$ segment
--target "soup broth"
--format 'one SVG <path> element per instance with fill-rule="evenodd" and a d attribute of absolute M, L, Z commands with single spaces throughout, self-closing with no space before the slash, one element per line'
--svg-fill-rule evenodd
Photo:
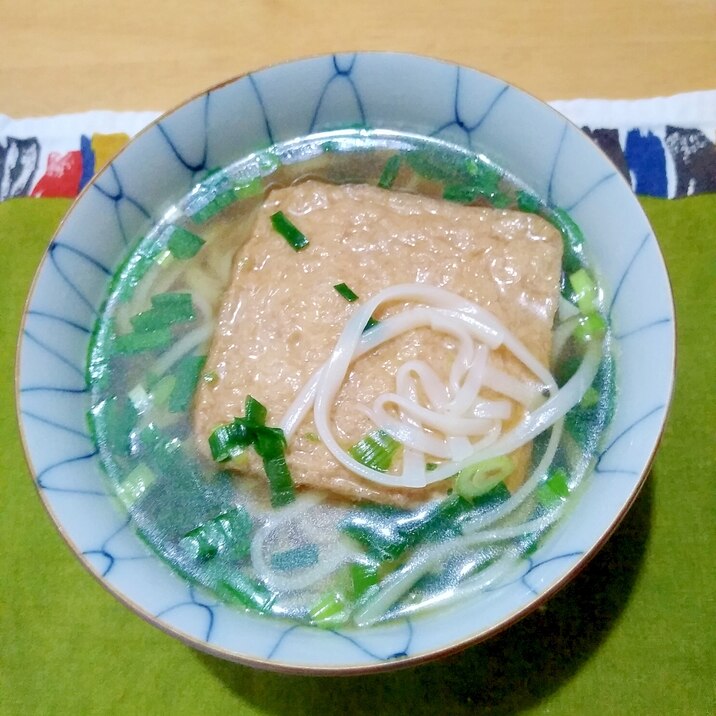
<path fill-rule="evenodd" d="M 89 348 L 88 379 L 93 396 L 89 420 L 111 487 L 130 514 L 138 533 L 156 553 L 182 575 L 226 601 L 256 612 L 323 626 L 366 625 L 423 611 L 507 581 L 576 500 L 595 459 L 600 436 L 611 417 L 614 385 L 608 325 L 600 312 L 600 299 L 592 268 L 586 263 L 579 229 L 564 212 L 541 202 L 525 187 L 483 157 L 435 140 L 389 132 L 354 129 L 317 135 L 277 145 L 207 175 L 140 241 L 116 275 Z M 204 364 L 232 270 L 251 234 L 255 214 L 271 190 L 310 180 L 331 184 L 364 184 L 466 204 L 542 214 L 560 230 L 564 243 L 560 305 L 554 327 L 551 371 L 559 387 L 586 380 L 573 408 L 532 440 L 525 481 L 507 486 L 502 478 L 488 489 L 467 492 L 452 475 L 441 482 L 441 494 L 409 506 L 353 500 L 313 488 L 301 487 L 277 505 L 265 480 L 243 477 L 232 460 L 214 462 L 193 431 L 192 406 L 198 385 L 209 385 L 219 377 Z"/>

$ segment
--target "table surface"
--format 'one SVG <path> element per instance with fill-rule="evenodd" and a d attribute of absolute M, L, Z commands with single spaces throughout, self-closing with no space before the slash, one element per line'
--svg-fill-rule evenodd
<path fill-rule="evenodd" d="M 624 98 L 663 95 L 714 87 L 716 79 L 716 4 L 711 0 L 552 0 L 500 3 L 477 0 L 423 0 L 387 2 L 383 0 L 314 0 L 302 3 L 281 0 L 187 3 L 163 0 L 126 0 L 120 4 L 77 0 L 24 2 L 1 2 L 3 61 L 0 70 L 0 113 L 18 117 L 102 109 L 169 109 L 187 97 L 226 79 L 281 60 L 320 53 L 361 49 L 418 52 L 465 64 L 504 78 L 543 99 L 586 97 Z"/>

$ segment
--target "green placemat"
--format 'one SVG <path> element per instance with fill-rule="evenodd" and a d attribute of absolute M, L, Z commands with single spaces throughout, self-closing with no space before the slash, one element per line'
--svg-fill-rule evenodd
<path fill-rule="evenodd" d="M 149 625 L 124 608 L 84 571 L 52 526 L 35 491 L 22 454 L 14 413 L 13 356 L 24 300 L 35 269 L 48 240 L 69 204 L 66 200 L 16 199 L 0 204 L 0 349 L 3 369 L 0 375 L 0 585 L 0 714 L 8 714 L 342 714 L 500 714 L 523 713 L 578 714 L 713 714 L 715 657 L 714 535 L 715 414 L 716 194 L 675 201 L 643 200 L 670 269 L 677 308 L 679 345 L 676 393 L 663 443 L 644 490 L 619 530 L 586 569 L 549 603 L 496 638 L 445 660 L 391 674 L 349 678 L 296 677 L 256 671 L 195 652 Z"/>

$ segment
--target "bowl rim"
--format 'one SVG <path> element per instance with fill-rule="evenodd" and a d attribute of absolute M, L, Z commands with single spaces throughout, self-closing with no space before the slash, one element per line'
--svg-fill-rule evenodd
<path fill-rule="evenodd" d="M 26 438 L 20 407 L 20 357 L 28 312 L 49 249 L 63 230 L 69 218 L 85 195 L 108 170 L 114 161 L 134 144 L 136 140 L 152 130 L 165 119 L 205 95 L 235 83 L 249 75 L 305 61 L 347 55 L 415 58 L 469 70 L 512 87 L 549 110 L 573 128 L 581 132 L 581 128 L 547 103 L 519 85 L 478 68 L 454 60 L 413 52 L 382 50 L 351 50 L 339 52 L 315 53 L 271 63 L 241 73 L 198 91 L 159 115 L 133 136 L 95 173 L 74 199 L 47 243 L 35 271 L 23 304 L 15 354 L 14 379 L 15 414 L 24 458 L 28 473 L 45 511 L 73 555 L 90 575 L 111 595 L 147 623 L 188 646 L 215 657 L 263 670 L 289 674 L 319 676 L 362 675 L 401 670 L 449 656 L 494 637 L 536 610 L 581 573 L 617 529 L 637 499 L 651 470 L 665 432 L 672 408 L 677 366 L 677 321 L 672 280 L 653 229 L 633 190 L 621 173 L 616 169 L 617 177 L 637 205 L 642 217 L 651 229 L 665 274 L 673 326 L 671 333 L 672 362 L 668 376 L 669 385 L 661 424 L 652 449 L 640 472 L 628 497 L 602 533 L 565 573 L 537 596 L 490 627 L 440 648 L 397 659 L 386 659 L 365 664 L 342 666 L 298 666 L 290 662 L 249 656 L 216 646 L 184 632 L 151 613 L 128 597 L 96 571 L 90 562 L 70 537 L 50 505 L 37 481 Z M 613 167 L 613 162 L 599 145 L 593 142 L 593 147 Z"/>

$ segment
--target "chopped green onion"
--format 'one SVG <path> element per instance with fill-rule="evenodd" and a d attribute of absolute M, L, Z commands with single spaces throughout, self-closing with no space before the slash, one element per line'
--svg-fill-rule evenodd
<path fill-rule="evenodd" d="M 190 404 L 195 391 L 198 380 L 206 360 L 206 356 L 198 356 L 188 355 L 181 359 L 174 370 L 175 384 L 168 402 L 168 410 L 172 413 L 177 413 L 186 411 Z"/>
<path fill-rule="evenodd" d="M 309 241 L 305 235 L 288 219 L 282 211 L 278 211 L 270 217 L 273 228 L 286 239 L 289 244 L 295 251 L 299 251 L 308 245 Z"/>
<path fill-rule="evenodd" d="M 488 459 L 460 471 L 456 477 L 455 486 L 456 493 L 465 499 L 472 500 L 488 492 L 510 475 L 514 469 L 514 461 L 508 456 L 504 455 Z"/>
<path fill-rule="evenodd" d="M 267 410 L 262 404 L 250 395 L 248 395 L 245 401 L 245 420 L 250 423 L 263 426 L 266 422 Z"/>
<path fill-rule="evenodd" d="M 458 185 L 448 185 L 444 188 L 443 195 L 444 200 L 464 204 L 469 204 L 475 201 L 480 193 L 478 188 L 474 186 Z"/>
<path fill-rule="evenodd" d="M 351 288 L 344 283 L 339 283 L 341 284 L 334 285 L 334 289 L 348 302 L 350 303 L 359 299 L 358 295 L 353 292 Z"/>
<path fill-rule="evenodd" d="M 460 533 L 459 520 L 464 513 L 473 509 L 472 504 L 458 495 L 452 495 L 426 510 L 413 513 L 382 506 L 375 516 L 369 517 L 360 514 L 349 517 L 339 525 L 339 530 L 365 547 L 369 555 L 382 562 L 391 562 L 422 540 L 437 540 Z M 380 519 L 380 513 L 387 514 L 387 519 Z"/>
<path fill-rule="evenodd" d="M 208 442 L 212 457 L 216 462 L 223 462 L 236 457 L 242 453 L 252 442 L 254 438 L 253 432 L 244 419 L 238 418 L 230 423 L 218 426 L 211 434 L 208 439 Z"/>
<path fill-rule="evenodd" d="M 100 447 L 106 447 L 111 453 L 119 455 L 129 455 L 131 446 L 130 436 L 138 418 L 138 412 L 128 397 L 122 398 L 115 396 L 100 402 L 91 409 L 96 419 L 96 424 L 103 427 L 97 436 Z"/>
<path fill-rule="evenodd" d="M 130 333 L 125 335 L 117 336 L 114 342 L 114 349 L 117 354 L 128 355 L 148 351 L 165 349 L 172 343 L 172 334 L 170 328 L 166 327 L 151 331 L 139 333 Z"/>
<path fill-rule="evenodd" d="M 517 192 L 517 206 L 519 210 L 529 213 L 539 213 L 541 207 L 541 203 L 538 197 L 525 191 L 521 190 Z"/>
<path fill-rule="evenodd" d="M 319 557 L 318 547 L 314 544 L 307 544 L 279 552 L 274 552 L 271 556 L 270 563 L 273 570 L 284 572 L 289 572 L 308 568 L 317 564 Z"/>
<path fill-rule="evenodd" d="M 390 189 L 397 177 L 400 167 L 401 160 L 399 155 L 397 154 L 388 159 L 384 167 L 378 182 L 378 187 L 385 189 Z"/>
<path fill-rule="evenodd" d="M 153 403 L 160 406 L 165 404 L 169 399 L 174 389 L 177 380 L 174 375 L 166 375 L 155 384 L 151 391 L 151 395 Z"/>
<path fill-rule="evenodd" d="M 581 408 L 590 408 L 595 406 L 599 401 L 600 396 L 598 390 L 590 386 L 585 393 L 581 400 L 579 404 Z"/>
<path fill-rule="evenodd" d="M 152 400 L 149 394 L 140 383 L 128 392 L 128 397 L 139 414 L 143 413 L 152 405 Z"/>
<path fill-rule="evenodd" d="M 185 316 L 193 315 L 193 306 L 191 294 L 187 292 L 164 292 L 156 294 L 151 297 L 151 303 L 153 308 L 160 309 L 170 309 Z"/>
<path fill-rule="evenodd" d="M 141 312 L 129 318 L 135 332 L 147 332 L 170 326 L 176 323 L 187 322 L 195 319 L 191 295 L 187 293 L 164 293 L 151 297 L 152 308 L 147 311 Z"/>
<path fill-rule="evenodd" d="M 281 159 L 272 147 L 269 147 L 257 155 L 257 159 L 260 171 L 264 174 L 270 174 L 277 170 L 282 164 Z"/>
<path fill-rule="evenodd" d="M 569 275 L 569 281 L 574 292 L 574 297 L 581 312 L 586 315 L 596 312 L 598 309 L 598 290 L 593 280 L 587 271 L 583 268 Z"/>
<path fill-rule="evenodd" d="M 401 445 L 387 433 L 383 430 L 379 429 L 369 433 L 351 447 L 348 452 L 355 460 L 368 467 L 385 473 L 390 467 L 393 457 Z"/>
<path fill-rule="evenodd" d="M 357 600 L 377 586 L 379 580 L 378 569 L 378 565 L 353 562 L 349 565 L 349 575 L 353 600 Z"/>
<path fill-rule="evenodd" d="M 217 589 L 220 595 L 230 601 L 264 612 L 269 611 L 276 598 L 275 594 L 271 592 L 261 583 L 246 576 L 237 570 L 232 570 L 229 576 L 220 582 Z"/>
<path fill-rule="evenodd" d="M 426 464 L 426 471 L 433 471 L 437 469 L 439 464 L 435 463 L 429 462 L 427 463 Z"/>
<path fill-rule="evenodd" d="M 254 444 L 257 453 L 262 458 L 264 467 L 268 480 L 271 493 L 271 503 L 274 508 L 292 502 L 295 498 L 295 493 L 293 481 L 285 459 L 285 451 L 286 441 L 283 431 L 279 428 L 260 427 L 256 431 L 256 438 Z"/>
<path fill-rule="evenodd" d="M 367 322 L 363 330 L 364 332 L 371 329 L 375 326 L 379 324 L 379 321 L 371 316 Z"/>
<path fill-rule="evenodd" d="M 563 240 L 563 265 L 564 271 L 568 274 L 576 273 L 582 266 L 582 262 L 584 237 L 580 228 L 564 209 L 554 208 L 550 212 L 547 217 L 560 232 Z"/>
<path fill-rule="evenodd" d="M 210 371 L 202 374 L 202 380 L 208 384 L 212 384 L 218 381 L 219 377 L 216 371 Z"/>
<path fill-rule="evenodd" d="M 309 618 L 316 626 L 329 627 L 343 622 L 347 617 L 347 612 L 348 608 L 344 596 L 338 592 L 329 592 L 319 599 L 319 600 L 309 612 Z"/>
<path fill-rule="evenodd" d="M 557 468 L 551 472 L 547 478 L 537 489 L 537 496 L 538 500 L 543 507 L 549 507 L 568 498 L 569 494 L 568 477 L 566 471 L 562 468 Z"/>
<path fill-rule="evenodd" d="M 264 189 L 263 182 L 261 177 L 257 177 L 246 183 L 238 184 L 234 187 L 234 193 L 238 199 L 245 199 L 262 194 Z"/>
<path fill-rule="evenodd" d="M 223 513 L 200 525 L 186 534 L 180 541 L 180 545 L 192 558 L 204 561 L 212 559 L 219 554 L 230 551 L 232 557 L 238 558 L 248 554 L 250 547 L 251 518 L 243 507 L 238 506 L 228 511 Z"/>
<path fill-rule="evenodd" d="M 316 443 L 320 443 L 321 442 L 320 438 L 318 434 L 313 432 L 306 432 L 303 437 L 310 442 Z"/>
<path fill-rule="evenodd" d="M 282 429 L 275 427 L 266 427 L 265 420 L 267 412 L 265 407 L 251 396 L 247 396 L 245 408 L 246 414 L 245 418 L 236 418 L 230 423 L 218 426 L 209 437 L 209 446 L 214 461 L 223 462 L 241 455 L 245 449 L 252 445 L 263 462 L 271 494 L 271 505 L 276 507 L 290 503 L 295 499 L 294 485 L 285 458 L 286 439 Z"/>
<path fill-rule="evenodd" d="M 191 259 L 201 248 L 204 245 L 205 241 L 195 234 L 181 227 L 174 227 L 167 243 L 167 247 L 173 256 L 178 259 Z"/>
<path fill-rule="evenodd" d="M 580 340 L 587 342 L 594 340 L 601 340 L 605 334 L 607 326 L 606 320 L 598 313 L 593 313 L 586 316 L 580 316 L 574 331 L 574 336 Z"/>
<path fill-rule="evenodd" d="M 504 209 L 509 207 L 512 203 L 512 199 L 507 193 L 500 191 L 496 191 L 489 196 L 489 200 L 493 207 L 500 209 Z"/>
<path fill-rule="evenodd" d="M 146 464 L 140 463 L 117 485 L 116 491 L 119 498 L 127 508 L 131 508 L 147 491 L 156 481 L 156 476 Z"/>

